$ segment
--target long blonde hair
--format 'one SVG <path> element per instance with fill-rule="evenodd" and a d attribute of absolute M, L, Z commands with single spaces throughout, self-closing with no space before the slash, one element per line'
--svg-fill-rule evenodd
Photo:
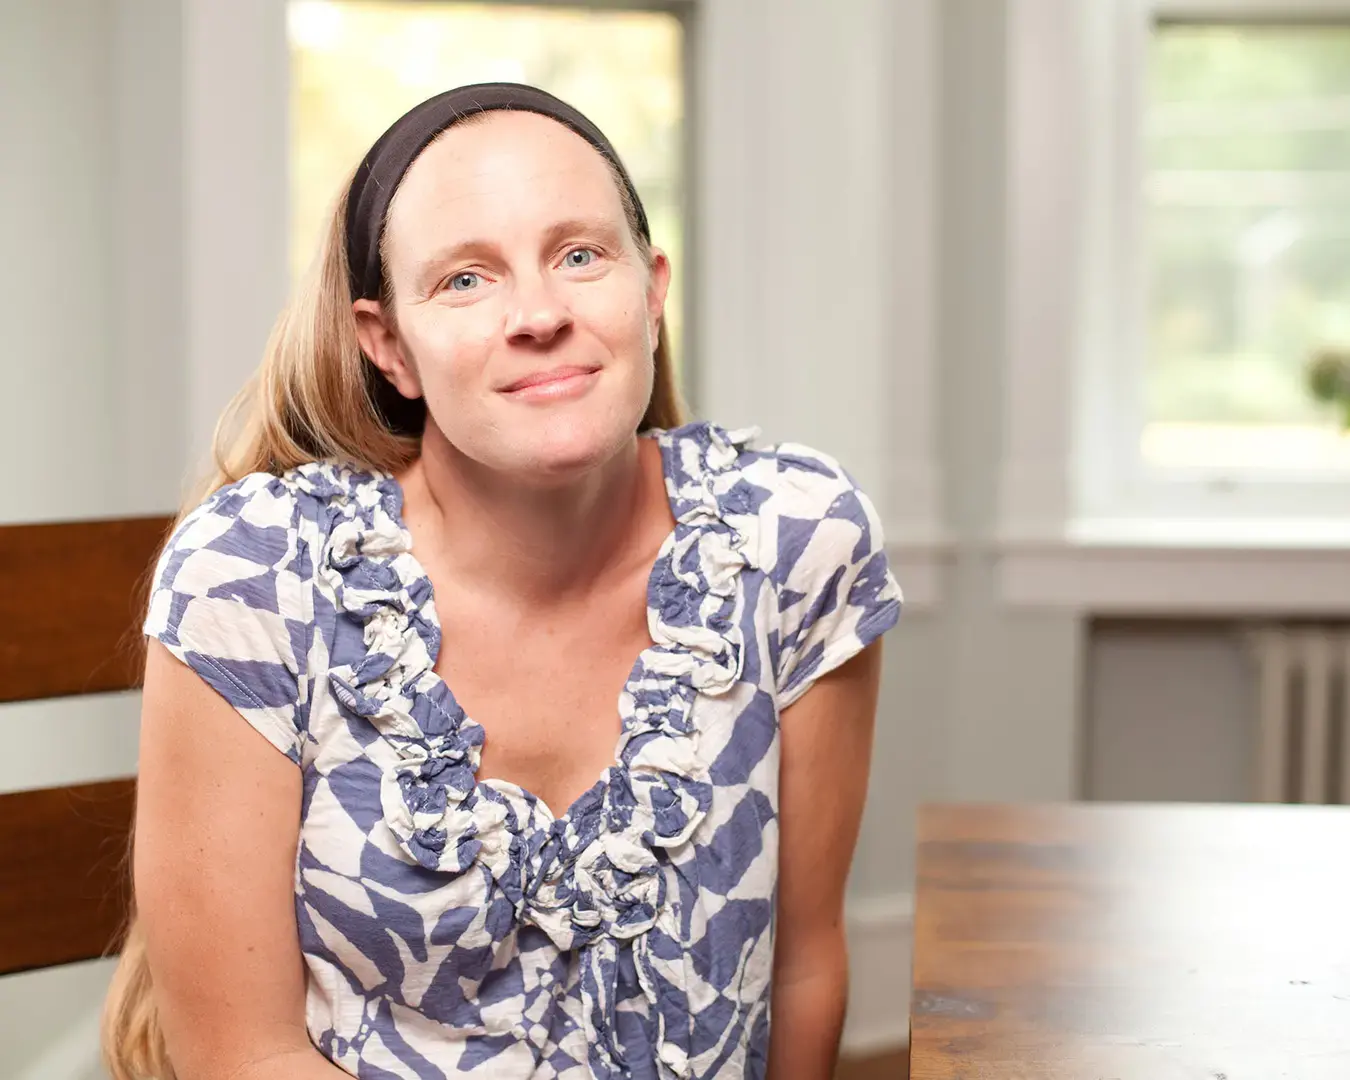
<path fill-rule="evenodd" d="M 179 519 L 212 492 L 254 472 L 282 473 L 305 462 L 327 459 L 344 461 L 362 469 L 399 473 L 419 456 L 424 405 L 400 398 L 360 350 L 350 294 L 345 226 L 349 181 L 333 210 L 314 261 L 272 330 L 259 368 L 225 410 L 213 434 L 213 472 L 187 499 Z M 104 1062 L 113 1080 L 176 1080 L 159 1023 L 144 937 L 133 906 L 104 1007 L 101 1032 Z M 679 426 L 684 416 L 663 319 L 655 348 L 653 392 L 638 430 Z M 641 231 L 637 209 L 612 164 L 631 233 L 650 269 L 654 253 Z M 386 285 L 384 307 L 391 312 L 393 299 Z"/>

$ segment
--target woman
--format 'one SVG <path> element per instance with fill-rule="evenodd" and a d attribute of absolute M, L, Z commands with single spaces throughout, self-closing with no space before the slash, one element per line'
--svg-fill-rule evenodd
<path fill-rule="evenodd" d="M 497 84 L 456 89 L 412 109 L 370 149 L 336 210 L 313 275 L 281 320 L 260 370 L 216 440 L 220 472 L 208 497 L 185 516 L 161 556 L 150 606 L 134 872 L 138 912 L 108 1005 L 106 1039 L 114 1075 L 199 1080 L 320 1080 L 331 1077 L 761 1077 L 827 1080 L 846 1007 L 842 896 L 862 809 L 879 675 L 879 637 L 899 616 L 874 509 L 832 459 L 798 445 L 752 450 L 747 434 L 680 420 L 661 321 L 670 265 L 651 244 L 640 200 L 607 139 L 579 113 L 536 88 Z"/>

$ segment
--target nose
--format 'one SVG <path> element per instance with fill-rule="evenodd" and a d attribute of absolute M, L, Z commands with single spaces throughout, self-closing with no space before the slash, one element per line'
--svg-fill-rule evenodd
<path fill-rule="evenodd" d="M 505 330 L 508 339 L 523 344 L 547 345 L 570 327 L 572 320 L 569 310 L 545 278 L 536 276 L 525 280 L 517 279 L 511 303 L 507 311 Z"/>

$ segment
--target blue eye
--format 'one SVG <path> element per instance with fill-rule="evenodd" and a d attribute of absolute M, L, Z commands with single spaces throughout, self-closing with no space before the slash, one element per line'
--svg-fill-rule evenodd
<path fill-rule="evenodd" d="M 477 287 L 481 280 L 478 274 L 471 272 L 463 272 L 452 277 L 449 282 L 450 288 L 456 291 L 467 291 Z"/>
<path fill-rule="evenodd" d="M 585 267 L 593 261 L 594 253 L 591 249 L 581 248 L 568 252 L 564 259 L 565 265 L 575 268 Z"/>

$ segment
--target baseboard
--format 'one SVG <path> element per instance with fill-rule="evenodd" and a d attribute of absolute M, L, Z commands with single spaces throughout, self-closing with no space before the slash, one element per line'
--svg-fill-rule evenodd
<path fill-rule="evenodd" d="M 896 1048 L 908 1043 L 913 917 L 913 896 L 907 892 L 850 903 L 845 914 L 850 953 L 850 1002 L 843 1040 L 843 1053 L 860 1056 Z"/>

